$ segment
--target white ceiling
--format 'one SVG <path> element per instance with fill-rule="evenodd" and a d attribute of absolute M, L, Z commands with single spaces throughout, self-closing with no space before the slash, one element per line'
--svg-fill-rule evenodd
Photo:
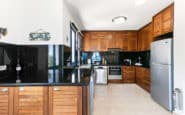
<path fill-rule="evenodd" d="M 143 26 L 151 21 L 153 16 L 158 12 L 173 2 L 173 0 L 147 0 L 145 1 L 147 2 L 142 5 L 136 6 L 135 3 L 136 0 L 66 0 L 67 5 L 69 9 L 73 16 L 77 21 L 76 22 L 81 25 L 80 26 L 82 30 L 137 30 Z M 112 23 L 112 18 L 118 16 L 125 16 L 129 19 L 123 24 L 116 24 Z"/>

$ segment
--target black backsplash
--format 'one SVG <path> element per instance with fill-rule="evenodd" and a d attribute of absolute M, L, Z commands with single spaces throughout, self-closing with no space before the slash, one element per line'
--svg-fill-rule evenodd
<path fill-rule="evenodd" d="M 138 60 L 139 56 L 141 59 L 141 63 L 143 64 L 142 66 L 147 68 L 151 67 L 149 66 L 150 60 L 150 51 L 148 50 L 149 51 L 134 52 L 120 52 L 119 55 L 119 64 L 116 65 L 126 65 L 128 64 L 123 61 L 126 59 L 130 59 L 132 63 L 130 64 L 133 65 L 138 62 L 139 62 L 139 58 Z M 101 56 L 101 58 L 105 58 L 108 62 L 106 63 L 109 65 L 111 65 L 109 61 L 111 61 L 113 59 L 111 54 L 108 52 L 99 52 Z M 91 58 L 93 52 L 84 52 L 88 54 L 88 58 Z M 85 61 L 86 63 L 88 62 L 86 61 Z"/>
<path fill-rule="evenodd" d="M 21 70 L 19 74 L 20 76 L 21 82 L 26 83 L 46 83 L 51 82 L 49 83 L 55 82 L 59 82 L 64 79 L 60 77 L 62 77 L 64 73 L 62 69 L 62 67 L 66 65 L 66 60 L 71 57 L 69 56 L 71 55 L 70 48 L 66 47 L 62 45 L 18 45 L 4 44 L 0 44 L 0 66 L 5 65 L 7 66 L 7 70 L 0 71 L 0 83 L 15 83 L 17 78 L 16 65 L 17 67 L 17 61 L 19 58 L 20 62 Z M 52 52 L 49 52 L 49 48 L 55 49 L 56 47 L 60 49 L 58 50 L 50 50 Z M 53 59 L 51 62 L 48 57 L 52 57 Z M 59 62 L 59 65 L 56 65 L 57 62 Z M 53 66 L 49 65 L 49 63 L 53 65 Z"/>
<path fill-rule="evenodd" d="M 143 67 L 145 67 L 149 68 L 150 66 L 149 67 L 150 63 L 150 51 L 143 51 L 141 52 L 120 52 L 120 62 L 122 65 L 126 65 L 124 62 L 125 59 L 130 59 L 132 63 L 130 64 L 133 65 L 138 62 L 139 62 L 139 57 L 142 59 L 140 60 Z"/>

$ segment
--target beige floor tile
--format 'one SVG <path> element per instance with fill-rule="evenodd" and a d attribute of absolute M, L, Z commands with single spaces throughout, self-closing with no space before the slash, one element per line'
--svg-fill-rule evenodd
<path fill-rule="evenodd" d="M 95 89 L 94 108 L 94 115 L 173 115 L 168 111 L 166 110 L 158 104 L 152 100 L 150 94 L 135 84 L 111 84 L 107 85 L 97 85 Z"/>

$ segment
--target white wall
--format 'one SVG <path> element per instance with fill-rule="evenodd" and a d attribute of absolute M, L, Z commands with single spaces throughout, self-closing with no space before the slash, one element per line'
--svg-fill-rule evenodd
<path fill-rule="evenodd" d="M 81 29 L 79 27 L 81 26 L 77 23 L 77 19 L 75 19 L 75 18 L 72 14 L 68 8 L 67 4 L 64 0 L 63 14 L 64 18 L 63 16 L 63 25 L 64 23 L 63 28 L 63 33 L 64 31 L 63 36 L 63 44 L 68 45 L 66 46 L 70 46 L 70 22 L 72 22 L 76 25 L 79 30 Z"/>
<path fill-rule="evenodd" d="M 65 0 L 0 0 L 0 27 L 7 27 L 8 31 L 8 35 L 1 39 L 0 38 L 0 42 L 5 42 L 19 44 L 64 44 L 69 45 L 70 40 L 66 40 L 69 39 L 70 27 L 70 21 L 71 21 L 75 22 L 67 8 L 64 3 Z M 29 41 L 29 33 L 32 32 L 39 30 L 37 29 L 42 29 L 46 31 L 51 33 L 51 40 L 49 41 Z"/>
<path fill-rule="evenodd" d="M 175 88 L 179 88 L 183 90 L 184 100 L 184 111 L 178 111 L 179 115 L 185 115 L 185 68 L 184 70 L 185 66 L 185 34 L 185 12 L 184 14 L 185 8 L 185 0 L 175 0 L 175 11 L 174 28 L 174 82 Z"/>
<path fill-rule="evenodd" d="M 23 26 L 22 21 L 23 23 L 23 17 L 22 19 L 23 12 L 22 8 L 23 6 L 22 2 L 18 2 L 21 1 L 25 1 L 23 0 L 0 0 L 0 27 L 4 27 L 8 29 L 8 33 L 7 36 L 4 37 L 0 39 L 1 43 L 2 41 L 5 42 L 14 43 L 18 43 L 20 40 L 22 34 Z"/>

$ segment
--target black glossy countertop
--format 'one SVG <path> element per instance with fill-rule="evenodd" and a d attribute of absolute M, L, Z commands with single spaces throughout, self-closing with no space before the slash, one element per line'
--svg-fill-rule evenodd
<path fill-rule="evenodd" d="M 147 65 L 144 65 L 144 64 L 140 66 L 134 65 L 135 64 L 128 65 L 124 64 L 116 65 L 111 65 L 105 64 L 101 64 L 99 65 L 92 65 L 95 66 L 131 66 L 138 67 L 149 68 L 147 69 L 151 68 Z"/>
<path fill-rule="evenodd" d="M 65 81 L 57 83 L 0 83 L 0 86 L 85 86 L 89 85 L 90 77 L 84 77 L 82 78 L 78 81 L 73 82 L 71 81 Z"/>
<path fill-rule="evenodd" d="M 61 76 L 54 78 L 57 79 L 58 77 L 58 80 L 50 79 L 49 80 L 49 76 L 47 81 L 47 79 L 42 81 L 40 80 L 41 81 L 33 80 L 31 81 L 28 79 L 29 80 L 21 79 L 21 83 L 16 83 L 16 80 L 9 80 L 7 79 L 3 81 L 4 80 L 0 80 L 0 86 L 85 86 L 89 85 L 91 73 L 91 70 L 87 71 L 86 69 L 80 69 L 80 71 L 78 70 L 66 72 L 65 73 L 64 75 L 60 77 Z M 55 75 L 50 74 L 50 76 L 54 76 Z M 10 78 L 12 77 L 8 77 L 6 78 Z M 50 77 L 52 78 L 54 77 Z"/>

